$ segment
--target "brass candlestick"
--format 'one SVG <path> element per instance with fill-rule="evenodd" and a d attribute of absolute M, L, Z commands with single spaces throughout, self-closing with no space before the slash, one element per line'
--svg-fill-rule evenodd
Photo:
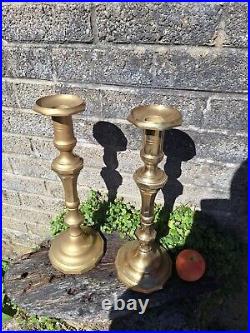
<path fill-rule="evenodd" d="M 167 174 L 156 165 L 163 159 L 163 146 L 164 130 L 180 125 L 182 121 L 181 115 L 175 108 L 158 105 L 147 105 L 134 108 L 127 119 L 136 126 L 144 130 L 144 146 L 141 151 L 140 155 L 145 165 L 141 167 L 134 173 L 133 177 L 139 188 L 141 195 L 142 202 L 141 211 L 141 223 L 136 232 L 136 236 L 138 240 L 132 241 L 127 243 L 119 249 L 115 263 L 119 279 L 126 285 L 133 290 L 145 293 L 149 293 L 161 289 L 171 274 L 171 259 L 164 249 L 155 243 L 156 232 L 153 226 L 153 218 L 154 202 L 157 192 L 163 187 L 167 180 Z"/>
<path fill-rule="evenodd" d="M 60 271 L 66 274 L 76 274 L 86 272 L 95 266 L 103 255 L 104 247 L 104 243 L 99 233 L 86 226 L 82 227 L 80 226 L 83 222 L 83 218 L 78 209 L 80 203 L 77 192 L 77 178 L 83 166 L 83 160 L 72 152 L 77 142 L 73 132 L 72 115 L 80 112 L 85 109 L 85 102 L 81 100 L 78 96 L 61 94 L 43 97 L 37 100 L 33 110 L 42 114 L 52 117 L 54 130 L 54 145 L 60 152 L 59 156 L 54 159 L 52 163 L 52 168 L 59 176 L 62 181 L 65 193 L 65 204 L 67 208 L 67 212 L 65 218 L 65 223 L 69 224 L 69 229 L 61 233 L 52 241 L 49 253 L 49 258 L 53 266 Z"/>

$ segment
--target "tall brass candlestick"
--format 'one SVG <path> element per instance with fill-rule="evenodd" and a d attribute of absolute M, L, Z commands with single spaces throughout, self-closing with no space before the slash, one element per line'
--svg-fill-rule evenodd
<path fill-rule="evenodd" d="M 115 263 L 119 279 L 126 285 L 133 290 L 145 293 L 150 293 L 157 290 L 162 289 L 165 283 L 171 274 L 171 259 L 164 249 L 155 243 L 156 233 L 153 224 L 153 220 L 154 202 L 157 192 L 163 187 L 167 180 L 167 174 L 156 165 L 163 159 L 163 146 L 164 130 L 180 125 L 182 121 L 181 115 L 175 108 L 158 105 L 147 105 L 134 108 L 127 119 L 136 126 L 144 130 L 144 143 L 140 155 L 145 165 L 141 167 L 134 173 L 133 177 L 139 188 L 141 195 L 142 202 L 141 211 L 141 223 L 136 232 L 137 240 L 129 242 L 120 248 L 117 255 Z"/>
<path fill-rule="evenodd" d="M 78 96 L 60 94 L 62 95 L 54 95 L 43 97 L 37 100 L 33 109 L 37 112 L 52 117 L 54 130 L 54 145 L 60 152 L 59 156 L 54 159 L 52 163 L 52 168 L 59 176 L 63 184 L 65 195 L 65 204 L 67 208 L 67 212 L 65 218 L 65 223 L 69 224 L 69 229 L 61 233 L 52 241 L 49 253 L 49 258 L 53 266 L 60 271 L 66 274 L 77 274 L 85 272 L 94 267 L 102 257 L 104 249 L 104 242 L 100 235 L 89 227 L 83 227 L 79 226 L 83 223 L 83 218 L 78 209 L 80 203 L 77 192 L 77 178 L 83 166 L 83 160 L 72 152 L 77 142 L 73 132 L 72 115 L 80 112 L 85 109 L 85 102 L 81 100 Z"/>

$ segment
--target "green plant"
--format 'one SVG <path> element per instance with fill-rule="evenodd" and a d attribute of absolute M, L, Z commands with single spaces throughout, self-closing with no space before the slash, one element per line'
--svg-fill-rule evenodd
<path fill-rule="evenodd" d="M 106 233 L 111 233 L 114 231 L 118 231 L 122 236 L 126 235 L 127 236 L 134 237 L 134 232 L 139 222 L 139 211 L 135 209 L 133 205 L 124 202 L 123 198 L 118 198 L 111 202 L 108 201 L 106 196 L 98 192 L 92 190 L 89 195 L 86 201 L 81 204 L 80 210 L 84 217 L 87 225 L 90 225 L 95 227 Z"/>
<path fill-rule="evenodd" d="M 62 213 L 58 214 L 55 218 L 51 220 L 50 225 L 50 231 L 53 237 L 54 236 L 55 236 L 61 232 L 67 229 L 69 227 L 64 223 L 64 219 L 66 212 L 66 208 Z"/>
<path fill-rule="evenodd" d="M 71 330 L 71 327 L 64 322 L 56 319 L 43 316 L 30 315 L 28 314 L 23 310 L 19 308 L 18 307 L 17 312 L 15 318 L 17 322 L 21 329 L 28 330 L 35 330 L 39 331 L 43 330 L 48 331 L 56 331 L 67 330 Z"/>
<path fill-rule="evenodd" d="M 103 224 L 101 231 L 110 233 L 114 231 L 118 231 L 122 236 L 126 236 L 134 239 L 134 233 L 140 220 L 140 215 L 138 210 L 136 210 L 134 206 L 130 204 L 126 204 L 122 199 L 115 199 L 115 201 L 109 204 L 106 214 L 105 224 Z"/>
<path fill-rule="evenodd" d="M 81 213 L 83 214 L 85 222 L 88 226 L 94 226 L 92 225 L 98 226 L 102 225 L 103 221 L 103 218 L 105 218 L 105 213 L 107 205 L 107 201 L 106 203 L 104 196 L 101 193 L 97 191 L 91 190 L 88 195 L 87 200 L 81 203 L 79 208 Z"/>
<path fill-rule="evenodd" d="M 175 257 L 179 251 L 185 248 L 192 248 L 201 252 L 205 257 L 207 264 L 207 275 L 213 277 L 217 280 L 223 282 L 223 286 L 222 290 L 226 293 L 235 289 L 235 282 L 239 277 L 239 260 L 242 256 L 244 251 L 242 245 L 235 236 L 227 231 L 220 231 L 211 217 L 196 211 L 188 205 L 181 205 L 175 208 L 170 214 L 160 205 L 155 205 L 155 223 L 159 238 L 160 243 Z M 111 202 L 108 201 L 106 196 L 97 191 L 91 190 L 86 201 L 82 202 L 80 206 L 80 211 L 83 215 L 85 219 L 85 223 L 99 229 L 103 232 L 110 233 L 116 231 L 120 233 L 122 237 L 134 238 L 134 233 L 140 221 L 140 211 L 129 203 L 125 203 L 122 198 L 118 198 Z M 67 228 L 63 222 L 65 210 L 51 222 L 52 236 Z"/>
<path fill-rule="evenodd" d="M 98 191 L 91 190 L 86 200 L 87 201 L 82 202 L 79 208 L 80 212 L 83 216 L 85 225 L 92 226 L 106 233 L 111 233 L 115 231 L 119 232 L 121 236 L 125 236 L 134 237 L 134 232 L 139 222 L 140 218 L 139 210 L 135 209 L 133 205 L 124 202 L 123 198 L 118 198 L 113 201 L 115 202 L 108 202 L 107 197 Z M 51 233 L 53 237 L 62 231 L 68 228 L 64 221 L 66 210 L 56 216 L 51 222 Z"/>

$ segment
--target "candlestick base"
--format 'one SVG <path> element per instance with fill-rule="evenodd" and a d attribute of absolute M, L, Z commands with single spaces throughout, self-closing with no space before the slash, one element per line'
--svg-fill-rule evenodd
<path fill-rule="evenodd" d="M 51 246 L 49 252 L 49 258 L 53 267 L 62 272 L 66 274 L 80 274 L 90 270 L 97 265 L 103 255 L 104 249 L 104 241 L 100 234 L 92 229 L 88 227 L 82 227 L 82 233 L 77 236 L 72 236 L 69 229 L 61 233 L 52 241 Z"/>
<path fill-rule="evenodd" d="M 150 293 L 162 289 L 164 285 L 171 275 L 172 267 L 172 263 L 170 257 L 162 247 L 155 245 L 152 251 L 145 253 L 139 250 L 139 242 L 136 240 L 127 243 L 119 249 L 115 263 L 119 280 L 133 290 L 144 293 Z"/>

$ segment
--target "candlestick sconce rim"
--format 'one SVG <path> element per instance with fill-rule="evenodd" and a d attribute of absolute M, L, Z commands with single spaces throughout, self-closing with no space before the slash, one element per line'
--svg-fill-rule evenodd
<path fill-rule="evenodd" d="M 180 126 L 182 122 L 182 116 L 180 112 L 176 108 L 172 106 L 166 106 L 158 104 L 151 104 L 147 105 L 140 105 L 132 109 L 131 112 L 127 118 L 127 120 L 133 124 L 137 127 L 142 129 L 163 131 L 164 130 L 175 127 Z"/>
<path fill-rule="evenodd" d="M 33 108 L 33 110 L 41 114 L 48 116 L 68 116 L 81 112 L 85 110 L 86 104 L 80 97 L 76 95 L 64 94 L 54 94 L 56 95 L 51 95 L 42 97 L 37 100 Z"/>

